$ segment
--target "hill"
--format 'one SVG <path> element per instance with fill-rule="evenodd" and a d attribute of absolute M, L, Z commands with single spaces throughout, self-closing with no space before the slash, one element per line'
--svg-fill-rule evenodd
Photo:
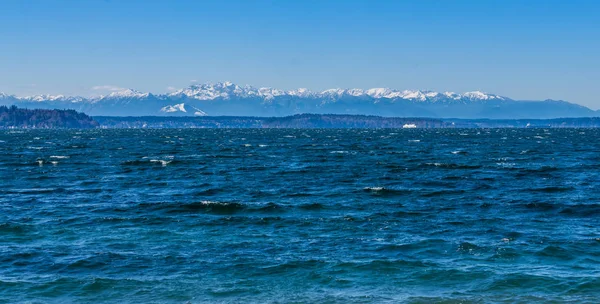
<path fill-rule="evenodd" d="M 12 107 L 0 106 L 0 128 L 81 128 L 96 128 L 100 124 L 94 120 L 89 116 L 83 113 L 80 113 L 74 110 L 65 110 L 29 109 L 19 108 L 13 105 Z"/>

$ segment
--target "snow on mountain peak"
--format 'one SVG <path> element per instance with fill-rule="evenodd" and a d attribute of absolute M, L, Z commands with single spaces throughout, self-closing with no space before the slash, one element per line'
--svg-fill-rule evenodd
<path fill-rule="evenodd" d="M 287 94 L 291 96 L 304 97 L 309 97 L 314 95 L 315 94 L 311 91 L 305 88 L 298 88 L 300 89 L 288 91 Z"/>
<path fill-rule="evenodd" d="M 229 81 L 223 82 L 195 84 L 165 95 L 153 95 L 130 89 L 113 92 L 108 95 L 100 96 L 87 99 L 79 97 L 66 97 L 62 95 L 40 95 L 24 97 L 16 97 L 0 92 L 0 98 L 6 99 L 11 97 L 26 101 L 75 102 L 86 101 L 92 103 L 108 100 L 128 102 L 138 99 L 143 99 L 152 96 L 162 100 L 171 100 L 179 103 L 187 99 L 209 101 L 221 99 L 238 99 L 255 98 L 269 103 L 278 98 L 289 97 L 300 98 L 321 99 L 321 103 L 333 102 L 348 97 L 372 98 L 376 103 L 383 99 L 396 100 L 407 100 L 415 102 L 422 102 L 471 101 L 489 101 L 493 100 L 502 101 L 511 99 L 478 91 L 467 92 L 462 94 L 451 92 L 440 93 L 432 91 L 408 90 L 397 90 L 383 87 L 366 89 L 355 88 L 347 89 L 335 88 L 318 92 L 314 92 L 304 88 L 286 91 L 268 87 L 239 86 Z"/>
<path fill-rule="evenodd" d="M 448 98 L 453 99 L 455 100 L 460 99 L 461 96 L 458 94 L 454 92 L 447 92 L 449 91 L 445 92 L 444 91 L 443 95 Z"/>
<path fill-rule="evenodd" d="M 185 108 L 185 104 L 183 103 L 179 104 L 177 104 L 170 106 L 166 106 L 162 108 L 161 109 L 162 112 L 170 113 L 175 112 L 179 112 L 177 111 L 183 112 L 187 112 L 187 110 Z"/>
<path fill-rule="evenodd" d="M 387 96 L 393 93 L 394 93 L 393 90 L 386 88 L 372 88 L 365 91 L 366 95 L 370 96 L 374 98 L 387 98 Z"/>
<path fill-rule="evenodd" d="M 404 90 L 403 92 L 402 90 L 402 94 L 400 97 L 404 99 L 410 99 L 424 101 L 426 100 L 426 96 L 420 91 L 416 91 Z"/>
<path fill-rule="evenodd" d="M 18 99 L 23 101 L 34 102 L 70 102 L 74 103 L 83 101 L 85 100 L 83 97 L 75 96 L 53 95 L 47 94 L 44 94 L 40 95 L 35 95 L 22 97 L 18 97 L 10 96 Z"/>
<path fill-rule="evenodd" d="M 263 87 L 258 89 L 258 95 L 268 100 L 272 99 L 278 96 L 285 95 L 286 93 L 284 91 L 267 87 Z"/>
<path fill-rule="evenodd" d="M 193 113 L 194 116 L 207 116 L 207 113 L 195 107 L 191 106 L 186 106 L 185 103 L 179 103 L 181 104 L 169 105 L 165 106 L 160 109 L 160 112 L 167 113 L 175 113 L 179 112 L 184 113 L 188 113 L 188 110 Z"/>
<path fill-rule="evenodd" d="M 268 101 L 280 96 L 289 96 L 305 98 L 315 98 L 338 99 L 344 96 L 355 96 L 353 97 L 367 96 L 376 99 L 404 99 L 418 101 L 426 101 L 430 100 L 435 101 L 445 98 L 455 100 L 463 98 L 471 100 L 504 100 L 505 98 L 496 95 L 483 93 L 479 91 L 467 92 L 463 94 L 458 94 L 451 92 L 440 93 L 432 91 L 407 90 L 401 91 L 388 88 L 373 88 L 364 90 L 359 88 L 347 89 L 343 89 L 339 88 L 329 89 L 316 93 L 304 88 L 287 91 L 266 87 L 257 88 L 247 85 L 242 87 L 228 81 L 224 82 L 195 84 L 187 88 L 179 90 L 168 95 L 170 97 L 185 97 L 200 100 L 214 100 L 220 98 L 226 99 L 235 98 L 246 98 L 257 97 Z"/>
<path fill-rule="evenodd" d="M 488 94 L 480 91 L 473 91 L 471 92 L 466 92 L 461 95 L 463 97 L 472 100 L 492 100 L 494 99 L 503 100 L 506 98 L 496 95 L 492 94 Z"/>
<path fill-rule="evenodd" d="M 45 94 L 43 95 L 29 96 L 22 98 L 24 99 L 32 101 L 40 102 L 45 101 L 55 101 L 60 100 L 65 98 L 65 96 L 63 95 L 53 95 Z"/>
<path fill-rule="evenodd" d="M 133 89 L 125 89 L 125 90 L 113 92 L 106 96 L 106 97 L 111 98 L 141 98 L 148 97 L 150 93 L 143 93 Z"/>
<path fill-rule="evenodd" d="M 179 90 L 169 94 L 169 96 L 182 97 L 186 97 L 199 100 L 213 100 L 219 98 L 224 98 L 226 99 L 236 95 L 243 95 L 244 89 L 232 83 L 227 81 L 227 82 L 210 83 L 200 84 L 196 84 L 192 85 L 187 88 Z"/>
<path fill-rule="evenodd" d="M 346 90 L 338 88 L 336 89 L 330 89 L 323 91 L 319 94 L 321 98 L 322 97 L 325 97 L 338 98 L 342 96 L 343 96 L 346 91 Z"/>

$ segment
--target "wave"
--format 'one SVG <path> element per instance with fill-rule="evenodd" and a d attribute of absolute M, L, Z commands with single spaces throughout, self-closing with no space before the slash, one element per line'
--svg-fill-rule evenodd
<path fill-rule="evenodd" d="M 560 170 L 560 168 L 553 166 L 542 166 L 538 168 L 516 168 L 514 169 L 518 169 L 526 173 L 544 173 L 558 171 Z"/>
<path fill-rule="evenodd" d="M 310 203 L 306 204 L 303 204 L 298 206 L 298 208 L 305 210 L 320 210 L 325 209 L 325 206 L 323 204 L 319 203 Z"/>
<path fill-rule="evenodd" d="M 330 151 L 330 154 L 351 154 L 353 155 L 358 153 L 355 151 L 338 150 L 337 150 L 335 151 Z"/>
<path fill-rule="evenodd" d="M 251 209 L 251 211 L 255 211 L 271 213 L 276 212 L 274 213 L 284 212 L 285 210 L 285 208 L 281 205 L 274 203 L 270 202 L 268 203 Z"/>
<path fill-rule="evenodd" d="M 151 159 L 150 162 L 153 163 L 159 163 L 163 166 L 166 166 L 172 162 L 173 161 L 169 161 L 157 159 Z"/>
<path fill-rule="evenodd" d="M 223 192 L 224 189 L 220 188 L 210 188 L 208 189 L 201 190 L 199 191 L 194 193 L 195 196 L 210 196 L 215 195 L 219 193 Z"/>
<path fill-rule="evenodd" d="M 562 192 L 566 192 L 571 191 L 576 189 L 572 187 L 551 186 L 550 186 L 549 187 L 533 188 L 528 188 L 524 190 L 527 191 L 534 192 L 553 193 Z"/>
<path fill-rule="evenodd" d="M 64 192 L 64 188 L 24 188 L 22 189 L 14 189 L 0 190 L 0 193 L 13 194 L 40 194 L 49 193 Z"/>
<path fill-rule="evenodd" d="M 334 267 L 340 269 L 345 269 L 353 271 L 365 271 L 381 273 L 396 273 L 399 271 L 404 271 L 408 268 L 421 268 L 434 267 L 437 265 L 430 262 L 426 262 L 418 260 L 398 259 L 375 259 L 373 260 L 361 261 L 345 262 L 339 263 Z"/>
<path fill-rule="evenodd" d="M 548 246 L 547 246 L 541 250 L 535 253 L 536 256 L 540 256 L 540 257 L 556 259 L 565 260 L 571 260 L 575 258 L 575 257 L 572 252 L 560 246 L 550 245 Z"/>
<path fill-rule="evenodd" d="M 436 167 L 446 169 L 478 169 L 482 167 L 483 166 L 477 165 L 458 164 L 452 163 L 443 163 L 436 162 L 432 163 L 425 163 L 420 166 L 427 167 Z"/>
<path fill-rule="evenodd" d="M 582 204 L 570 205 L 563 208 L 559 213 L 563 215 L 579 216 L 583 217 L 587 217 L 596 216 L 600 215 L 600 204 L 594 204 Z"/>
<path fill-rule="evenodd" d="M 170 164 L 174 164 L 178 161 L 171 159 L 172 160 L 155 159 L 149 159 L 145 157 L 140 160 L 130 160 L 121 162 L 121 165 L 128 166 L 146 166 L 150 164 L 159 164 L 164 167 Z"/>
<path fill-rule="evenodd" d="M 558 207 L 556 204 L 545 202 L 528 202 L 526 203 L 518 203 L 514 206 L 519 206 L 527 209 L 539 211 L 550 211 L 558 209 Z"/>
<path fill-rule="evenodd" d="M 130 166 L 148 165 L 148 161 L 144 160 L 127 160 L 129 161 L 125 161 L 121 162 L 121 165 Z"/>
<path fill-rule="evenodd" d="M 3 234 L 24 234 L 28 232 L 28 231 L 32 229 L 32 226 L 28 225 L 19 224 L 11 223 L 0 223 L 0 235 Z"/>
<path fill-rule="evenodd" d="M 201 212 L 223 214 L 230 214 L 242 211 L 246 209 L 246 207 L 244 204 L 233 202 L 229 202 L 209 201 L 205 200 L 205 201 L 168 206 L 171 210 L 167 211 L 170 213 L 187 212 Z"/>
<path fill-rule="evenodd" d="M 224 215 L 233 214 L 242 212 L 251 213 L 279 213 L 284 212 L 288 209 L 285 206 L 274 203 L 264 203 L 248 204 L 236 202 L 215 201 L 207 200 L 188 203 L 144 203 L 140 204 L 141 207 L 154 209 L 156 211 L 161 211 L 167 213 L 202 213 Z"/>
<path fill-rule="evenodd" d="M 449 195 L 457 195 L 466 193 L 466 191 L 464 190 L 439 190 L 435 191 L 428 192 L 421 194 L 421 196 L 426 197 L 435 197 Z"/>
<path fill-rule="evenodd" d="M 407 189 L 395 189 L 378 186 L 376 187 L 367 187 L 363 188 L 363 192 L 371 193 L 371 194 L 375 195 L 384 196 L 388 196 L 401 195 L 406 194 L 411 192 L 411 190 Z"/>

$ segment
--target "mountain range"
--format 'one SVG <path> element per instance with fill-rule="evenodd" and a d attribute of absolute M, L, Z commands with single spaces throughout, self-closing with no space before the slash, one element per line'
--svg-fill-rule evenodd
<path fill-rule="evenodd" d="M 507 97 L 476 91 L 463 93 L 401 90 L 384 88 L 362 89 L 333 89 L 317 92 L 301 89 L 287 91 L 271 88 L 258 88 L 250 86 L 239 86 L 230 82 L 197 84 L 166 94 L 144 93 L 131 89 L 114 92 L 107 95 L 88 98 L 76 96 L 50 95 L 41 95 L 22 97 L 0 93 L 0 105 L 16 105 L 20 107 L 50 109 L 71 109 L 84 112 L 93 116 L 255 116 L 263 117 L 293 115 L 302 113 L 325 114 L 357 114 L 396 117 L 462 118 L 468 119 L 479 118 L 505 119 L 534 118 L 542 119 L 570 117 L 593 117 L 600 116 L 600 112 L 569 102 L 557 100 L 532 101 L 516 100 Z"/>

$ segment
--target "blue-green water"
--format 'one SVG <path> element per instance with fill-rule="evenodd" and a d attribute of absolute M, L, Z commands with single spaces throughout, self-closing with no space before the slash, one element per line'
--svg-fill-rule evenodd
<path fill-rule="evenodd" d="M 207 302 L 308 303 L 397 302 L 432 303 L 547 302 L 597 303 L 600 299 L 600 133 L 599 129 L 387 130 L 260 130 L 173 129 L 169 130 L 0 131 L 0 302 L 65 303 L 107 302 L 112 303 L 194 303 Z"/>

